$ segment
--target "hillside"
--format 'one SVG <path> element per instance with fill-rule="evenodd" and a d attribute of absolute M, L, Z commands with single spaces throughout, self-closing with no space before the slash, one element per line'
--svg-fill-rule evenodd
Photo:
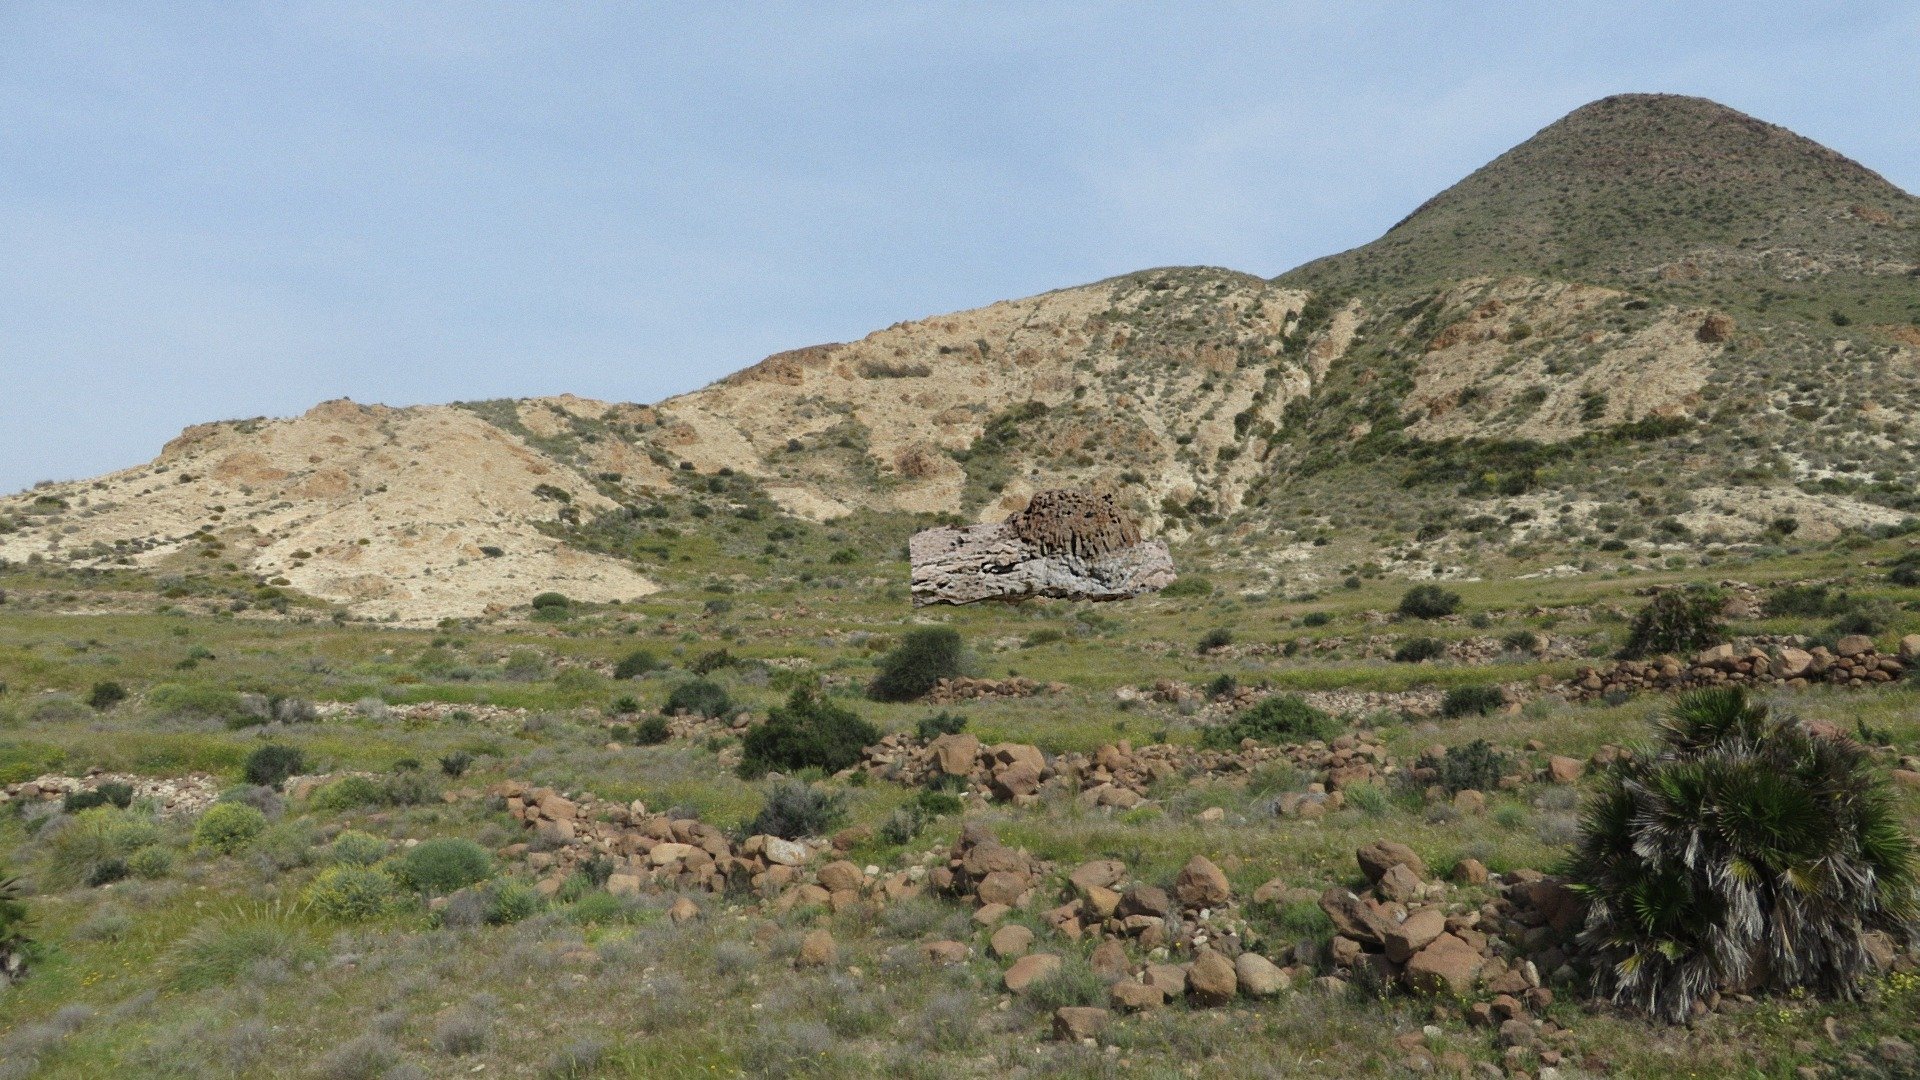
<path fill-rule="evenodd" d="M 1272 589 L 1318 589 L 1354 574 L 1452 578 L 1612 571 L 1631 561 L 1712 558 L 1901 527 L 1920 471 L 1908 437 L 1920 400 L 1920 202 L 1861 166 L 1790 132 L 1698 98 L 1628 94 L 1584 106 L 1426 203 L 1376 242 L 1267 280 L 1215 268 L 1166 268 L 892 326 L 855 341 L 783 352 L 704 388 L 648 407 L 559 398 L 393 409 L 330 402 L 295 420 L 229 422 L 192 428 L 148 466 L 0 500 L 0 559 L 143 568 L 179 584 L 218 570 L 370 617 L 417 621 L 500 613 L 545 590 L 606 602 L 721 573 L 800 581 L 828 550 L 891 550 L 927 521 L 1001 517 L 1037 488 L 1076 485 L 1114 492 L 1158 531 Z"/>

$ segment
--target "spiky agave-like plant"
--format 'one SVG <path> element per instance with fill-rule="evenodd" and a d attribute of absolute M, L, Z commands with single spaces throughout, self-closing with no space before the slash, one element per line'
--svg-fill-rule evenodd
<path fill-rule="evenodd" d="M 1873 966 L 1863 936 L 1877 930 L 1912 939 L 1920 923 L 1920 860 L 1865 749 L 1847 739 L 1814 734 L 1790 718 L 1775 718 L 1736 687 L 1686 694 L 1662 723 L 1658 749 L 1609 769 L 1585 809 L 1580 840 L 1565 870 L 1572 886 L 1589 901 L 1578 943 L 1596 958 L 1596 989 L 1614 1000 L 1676 1023 L 1712 991 L 1729 985 L 1778 990 L 1799 987 L 1850 998 Z"/>

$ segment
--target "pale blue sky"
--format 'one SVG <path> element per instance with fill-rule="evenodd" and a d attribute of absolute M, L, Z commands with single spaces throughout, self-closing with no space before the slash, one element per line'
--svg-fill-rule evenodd
<path fill-rule="evenodd" d="M 1920 190 L 1920 5 L 1731 3 L 640 4 L 0 0 L 0 491 L 145 461 L 186 423 L 297 412 L 331 396 L 398 404 L 565 392 L 646 402 L 692 388 L 780 349 L 856 337 L 887 324 L 1164 264 L 1217 264 L 1266 275 L 1371 239 L 1427 197 L 1585 101 L 1624 90 L 1700 93 L 1827 143 L 1911 191 Z"/>

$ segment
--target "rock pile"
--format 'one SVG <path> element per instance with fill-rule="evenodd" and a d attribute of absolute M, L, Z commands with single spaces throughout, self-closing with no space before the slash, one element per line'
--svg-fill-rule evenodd
<path fill-rule="evenodd" d="M 923 699 L 930 704 L 944 704 L 961 701 L 1001 698 L 1021 698 L 1066 692 L 1069 688 L 1061 682 L 1043 683 L 1022 677 L 1016 676 L 1001 680 L 963 677 L 940 679 Z"/>
<path fill-rule="evenodd" d="M 82 777 L 43 775 L 32 780 L 11 784 L 0 790 L 0 805 L 61 800 L 71 792 L 96 789 L 106 783 L 121 783 L 132 787 L 135 801 L 152 801 L 162 817 L 195 815 L 212 805 L 219 793 L 219 785 L 215 778 L 205 774 L 193 774 L 170 778 L 155 778 L 125 774 L 98 772 Z"/>
<path fill-rule="evenodd" d="M 610 803 L 591 797 L 570 799 L 551 789 L 507 780 L 486 789 L 485 796 L 502 799 L 508 812 L 535 833 L 532 841 L 503 848 L 502 857 L 524 860 L 543 896 L 557 894 L 567 878 L 597 858 L 610 861 L 612 868 L 605 887 L 616 896 L 658 892 L 721 892 L 731 884 L 749 888 L 780 910 L 814 903 L 839 912 L 862 902 L 904 899 L 922 892 L 928 873 L 922 866 L 883 875 L 876 866 L 863 868 L 845 860 L 823 860 L 832 845 L 763 835 L 749 836 L 736 847 L 720 829 L 693 819 L 648 813 L 642 803 Z"/>
<path fill-rule="evenodd" d="M 1359 848 L 1355 859 L 1370 885 L 1357 893 L 1336 886 L 1319 895 L 1318 904 L 1336 927 L 1329 954 L 1338 978 L 1381 987 L 1397 986 L 1411 993 L 1463 997 L 1482 990 L 1495 995 L 1495 1008 L 1505 999 L 1536 1012 L 1553 1000 L 1547 984 L 1575 977 L 1562 943 L 1577 927 L 1583 911 L 1577 896 L 1558 880 L 1528 869 L 1496 878 L 1475 860 L 1463 860 L 1453 871 L 1458 885 L 1495 887 L 1503 893 L 1477 906 L 1448 901 L 1449 885 L 1433 880 L 1420 856 L 1402 844 L 1381 841 Z M 1491 1007 L 1481 1003 L 1469 1017 Z"/>
<path fill-rule="evenodd" d="M 1275 746 L 1247 743 L 1233 751 L 1158 743 L 1135 748 L 1128 740 L 1102 746 L 1091 754 L 1072 752 L 1050 757 L 1033 745 L 1005 743 L 986 745 L 970 733 L 945 734 L 923 744 L 912 736 L 896 733 L 865 749 L 863 761 L 851 769 L 912 786 L 924 786 L 950 776 L 983 799 L 1028 805 L 1049 794 L 1071 795 L 1090 808 L 1131 809 L 1146 800 L 1152 784 L 1174 777 L 1205 777 L 1233 782 L 1266 767 L 1285 764 L 1318 778 L 1305 797 L 1320 797 L 1355 784 L 1383 780 L 1397 771 L 1375 733 L 1364 731 L 1340 736 L 1333 741 Z"/>
<path fill-rule="evenodd" d="M 1604 668 L 1580 668 L 1561 691 L 1573 701 L 1648 690 L 1670 691 L 1722 685 L 1777 685 L 1796 688 L 1818 683 L 1857 687 L 1900 680 L 1920 654 L 1920 634 L 1903 637 L 1898 656 L 1879 654 L 1872 639 L 1860 634 L 1842 637 L 1831 650 L 1823 646 L 1804 649 L 1788 646 L 1771 650 L 1720 645 L 1703 650 L 1687 662 L 1669 655 L 1642 661 L 1624 660 Z M 1551 690 L 1553 679 L 1543 676 L 1538 685 Z"/>

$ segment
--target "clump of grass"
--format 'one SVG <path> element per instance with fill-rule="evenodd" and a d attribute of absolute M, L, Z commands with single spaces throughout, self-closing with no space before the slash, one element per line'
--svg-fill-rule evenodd
<path fill-rule="evenodd" d="M 257 963 L 276 962 L 295 968 L 318 962 L 325 954 L 304 911 L 276 904 L 244 907 L 198 924 L 169 953 L 171 972 L 170 984 L 178 990 L 193 990 L 230 983 Z"/>
<path fill-rule="evenodd" d="M 493 869 L 492 857 L 486 850 L 473 841 L 462 838 L 436 838 L 421 843 L 410 849 L 400 861 L 397 873 L 405 883 L 418 891 L 433 895 L 444 895 L 477 883 L 491 876 Z"/>

